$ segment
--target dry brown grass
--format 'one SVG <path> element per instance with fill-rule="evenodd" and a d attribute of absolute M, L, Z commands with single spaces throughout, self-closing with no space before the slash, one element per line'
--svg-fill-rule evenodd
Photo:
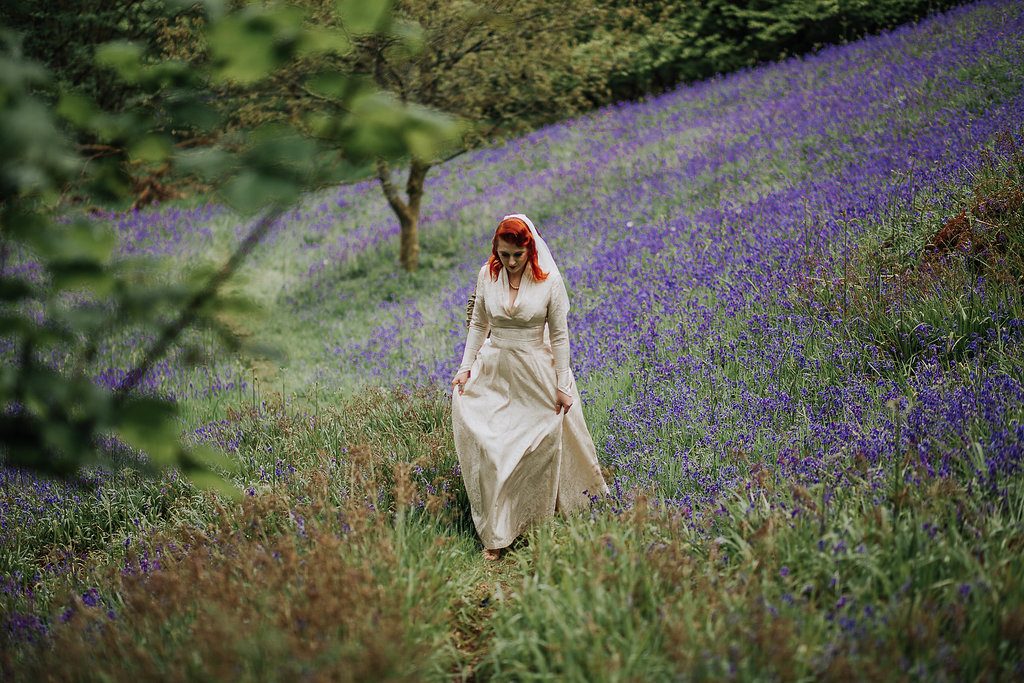
<path fill-rule="evenodd" d="M 309 680 L 415 680 L 419 663 L 430 658 L 434 644 L 412 632 L 411 625 L 438 615 L 410 612 L 405 594 L 395 590 L 397 559 L 393 529 L 384 516 L 357 509 L 335 511 L 322 506 L 320 492 L 312 485 L 309 505 L 294 507 L 285 495 L 263 495 L 246 500 L 240 511 L 223 511 L 215 528 L 186 530 L 153 542 L 164 548 L 159 572 L 110 576 L 111 587 L 121 600 L 115 619 L 78 601 L 74 616 L 54 629 L 51 646 L 41 650 L 25 672 L 42 680 L 75 680 L 90 670 L 88 677 L 182 680 L 198 678 L 220 680 L 298 678 Z M 287 529 L 287 519 L 304 517 L 304 532 Z"/>
<path fill-rule="evenodd" d="M 53 615 L 49 641 L 3 659 L 3 674 L 26 680 L 309 680 L 314 681 L 415 680 L 459 667 L 450 612 L 461 604 L 461 589 L 450 581 L 449 570 L 467 539 L 446 520 L 455 514 L 451 491 L 429 489 L 446 475 L 443 427 L 425 418 L 439 409 L 425 397 L 403 396 L 397 402 L 383 395 L 345 406 L 346 411 L 325 411 L 317 420 L 280 411 L 270 415 L 234 413 L 233 420 L 260 432 L 261 444 L 271 443 L 275 453 L 300 467 L 294 475 L 265 486 L 236 504 L 208 497 L 212 510 L 205 523 L 183 523 L 153 535 L 123 563 L 112 562 L 99 575 L 103 605 L 87 606 L 77 591 L 56 602 L 73 608 Z M 328 441 L 325 434 L 341 432 L 352 439 L 372 434 L 367 420 L 382 430 L 338 454 L 337 449 L 310 447 Z M 144 550 L 160 560 L 158 571 L 138 572 L 137 555 Z M 404 430 L 410 440 L 401 447 L 384 433 Z"/>

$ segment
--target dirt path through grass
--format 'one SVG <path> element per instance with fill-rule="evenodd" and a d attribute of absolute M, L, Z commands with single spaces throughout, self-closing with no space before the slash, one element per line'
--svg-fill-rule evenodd
<path fill-rule="evenodd" d="M 521 564 L 526 549 L 524 547 L 505 554 L 496 562 L 484 560 L 481 552 L 473 563 L 484 579 L 477 581 L 464 600 L 454 606 L 451 615 L 451 625 L 452 641 L 458 651 L 463 655 L 461 668 L 452 672 L 453 677 L 462 681 L 477 681 L 484 680 L 480 671 L 481 665 L 488 655 L 493 635 L 490 631 L 489 620 L 500 604 L 511 597 L 522 570 Z"/>

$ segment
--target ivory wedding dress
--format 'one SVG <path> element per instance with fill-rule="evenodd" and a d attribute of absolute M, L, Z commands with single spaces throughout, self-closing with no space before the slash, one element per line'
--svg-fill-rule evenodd
<path fill-rule="evenodd" d="M 486 264 L 480 269 L 465 353 L 459 372 L 471 370 L 461 395 L 457 386 L 453 391 L 452 415 L 455 444 L 475 526 L 486 549 L 505 548 L 533 522 L 549 517 L 556 511 L 566 512 L 588 505 L 590 497 L 609 491 L 600 470 L 596 450 L 583 416 L 580 397 L 569 364 L 569 345 L 566 319 L 569 304 L 564 282 L 532 223 L 528 224 L 543 248 L 540 265 L 549 275 L 544 281 L 535 280 L 529 266 L 525 269 L 515 301 L 509 306 L 510 286 L 504 267 L 495 282 Z M 555 414 L 556 387 L 572 397 L 573 405 L 567 413 Z"/>

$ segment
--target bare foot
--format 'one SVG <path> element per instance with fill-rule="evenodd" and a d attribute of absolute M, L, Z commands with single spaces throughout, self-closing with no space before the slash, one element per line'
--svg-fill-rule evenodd
<path fill-rule="evenodd" d="M 483 551 L 484 559 L 488 561 L 496 561 L 500 559 L 501 551 L 500 549 L 484 549 Z"/>

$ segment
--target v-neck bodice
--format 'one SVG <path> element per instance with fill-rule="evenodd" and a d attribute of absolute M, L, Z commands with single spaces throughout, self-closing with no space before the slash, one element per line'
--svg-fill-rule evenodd
<path fill-rule="evenodd" d="M 483 279 L 483 298 L 490 323 L 494 327 L 508 327 L 523 328 L 543 326 L 547 318 L 551 289 L 551 278 L 538 282 L 528 270 L 522 274 L 518 292 L 512 290 L 507 271 L 503 267 L 496 281 L 491 280 L 489 272 Z M 516 293 L 515 300 L 510 303 L 513 293 Z"/>
<path fill-rule="evenodd" d="M 570 366 L 570 356 L 567 321 L 569 302 L 564 283 L 557 271 L 549 274 L 544 280 L 536 280 L 530 271 L 524 272 L 515 302 L 509 306 L 510 288 L 507 273 L 502 269 L 497 278 L 493 279 L 487 264 L 478 273 L 474 305 L 470 321 L 470 331 L 460 371 L 469 370 L 490 330 L 497 336 L 542 340 L 537 348 L 549 348 L 555 365 L 558 388 L 568 393 L 574 383 Z M 506 330 L 512 335 L 502 335 Z M 548 335 L 544 331 L 546 324 Z"/>
<path fill-rule="evenodd" d="M 521 276 L 519 290 L 513 289 L 506 269 L 502 268 L 500 272 L 500 278 L 503 282 L 504 288 L 503 297 L 504 307 L 507 312 L 511 314 L 515 309 L 521 298 L 523 291 L 527 286 L 527 279 L 532 280 L 532 275 L 529 275 L 529 269 L 525 270 Z"/>

